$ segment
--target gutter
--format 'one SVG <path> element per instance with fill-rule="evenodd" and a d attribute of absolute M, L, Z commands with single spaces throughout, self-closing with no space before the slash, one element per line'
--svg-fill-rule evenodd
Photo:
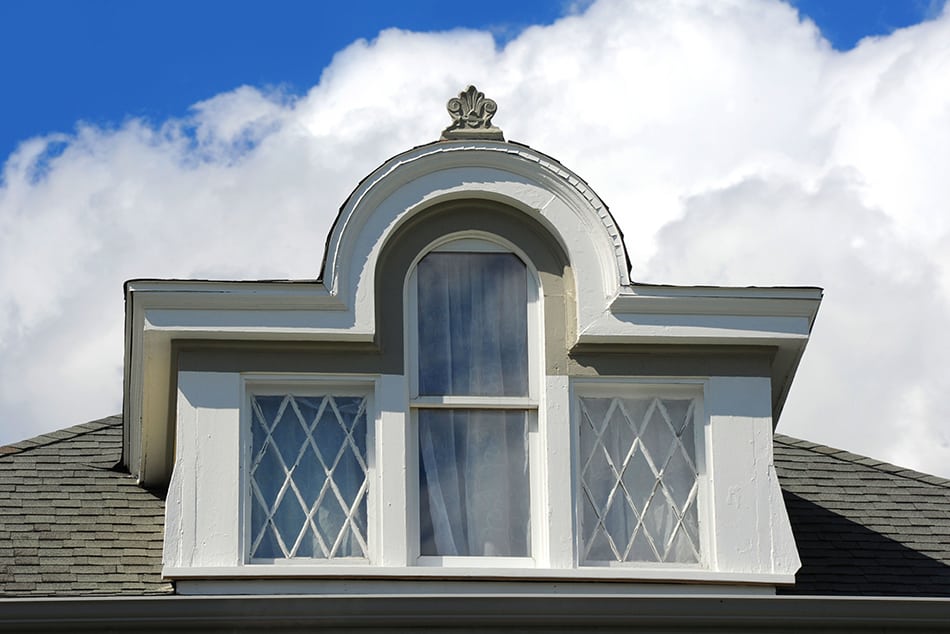
<path fill-rule="evenodd" d="M 140 631 L 206 631 L 226 629 L 230 631 L 311 631 L 315 628 L 347 629 L 368 627 L 375 630 L 433 628 L 442 630 L 516 628 L 536 628 L 564 630 L 614 628 L 693 632 L 709 630 L 736 631 L 798 632 L 813 628 L 825 632 L 945 632 L 950 630 L 950 598 L 819 597 L 671 595 L 640 596 L 594 595 L 424 595 L 390 595 L 358 596 L 346 595 L 36 598 L 0 599 L 0 629 L 28 632 L 129 630 Z"/>

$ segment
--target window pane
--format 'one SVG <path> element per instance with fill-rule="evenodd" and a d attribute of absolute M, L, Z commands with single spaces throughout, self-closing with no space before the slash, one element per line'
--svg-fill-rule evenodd
<path fill-rule="evenodd" d="M 698 479 L 692 437 L 695 399 L 581 397 L 579 428 L 581 454 L 581 520 L 582 560 L 590 562 L 603 561 L 696 563 L 699 559 L 698 517 L 696 506 Z"/>
<path fill-rule="evenodd" d="M 530 505 L 527 414 L 523 411 L 499 410 L 420 410 L 418 414 L 420 470 L 420 530 L 422 555 L 443 555 L 528 556 L 530 548 Z"/>
<path fill-rule="evenodd" d="M 527 323 L 527 281 L 525 264 L 511 253 L 477 253 L 435 252 L 425 256 L 417 266 L 419 392 L 424 395 L 526 396 L 528 392 Z"/>
<path fill-rule="evenodd" d="M 281 558 L 304 557 L 313 558 L 366 557 L 367 470 L 366 463 L 366 398 L 361 396 L 328 396 L 305 397 L 286 395 L 257 395 L 252 397 L 251 533 L 250 554 L 252 558 Z"/>

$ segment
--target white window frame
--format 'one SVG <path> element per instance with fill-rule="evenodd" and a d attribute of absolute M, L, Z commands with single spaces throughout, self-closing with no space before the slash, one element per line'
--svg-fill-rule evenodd
<path fill-rule="evenodd" d="M 540 277 L 530 258 L 514 245 L 493 235 L 475 231 L 448 234 L 431 243 L 414 258 L 406 276 L 404 292 L 405 369 L 408 389 L 407 408 L 408 419 L 406 444 L 407 448 L 407 553 L 409 566 L 482 569 L 525 568 L 538 567 L 547 559 L 544 555 L 547 532 L 544 509 L 546 497 L 542 486 L 545 456 L 543 451 L 544 421 L 542 401 L 543 345 L 543 312 Z M 473 556 L 421 556 L 420 551 L 420 502 L 419 497 L 418 410 L 435 408 L 464 409 L 521 410 L 525 412 L 528 431 L 530 513 L 530 542 L 529 555 L 525 557 Z M 436 252 L 495 253 L 512 253 L 524 263 L 527 280 L 527 307 L 528 395 L 524 397 L 446 396 L 420 396 L 418 380 L 418 297 L 416 279 L 417 264 L 427 255 Z"/>
<path fill-rule="evenodd" d="M 379 563 L 379 534 L 381 530 L 378 503 L 381 478 L 377 464 L 377 426 L 378 414 L 375 395 L 378 390 L 376 378 L 356 375 L 305 375 L 245 374 L 242 381 L 241 434 L 242 442 L 240 496 L 240 530 L 239 544 L 243 564 L 249 566 L 373 566 Z M 366 398 L 366 437 L 367 491 L 366 495 L 367 513 L 366 529 L 367 556 L 363 558 L 254 558 L 250 558 L 252 493 L 251 488 L 252 444 L 252 398 L 256 395 L 289 395 L 297 397 L 332 396 L 361 396 Z"/>
<path fill-rule="evenodd" d="M 708 379 L 672 378 L 659 380 L 633 377 L 605 377 L 601 378 L 576 378 L 571 381 L 570 396 L 571 407 L 572 459 L 571 491 L 574 508 L 574 560 L 576 569 L 616 568 L 633 571 L 638 570 L 691 570 L 712 568 L 711 562 L 713 519 L 710 507 L 710 481 L 706 460 L 706 448 L 709 441 L 709 423 L 704 410 L 705 396 L 708 390 Z M 676 398 L 690 397 L 696 400 L 693 413 L 693 437 L 698 481 L 696 499 L 698 520 L 699 550 L 699 561 L 691 563 L 661 562 L 584 562 L 582 556 L 584 547 L 581 523 L 584 500 L 580 481 L 583 458 L 580 454 L 580 429 L 581 417 L 579 401 L 581 397 L 621 398 L 625 397 Z"/>

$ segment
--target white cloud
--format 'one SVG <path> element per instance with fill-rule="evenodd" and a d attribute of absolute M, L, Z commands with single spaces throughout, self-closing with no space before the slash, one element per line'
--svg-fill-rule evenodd
<path fill-rule="evenodd" d="M 950 435 L 946 428 L 950 379 L 941 359 L 950 347 L 950 222 L 945 212 L 950 194 L 950 15 L 883 37 L 866 39 L 851 53 L 834 52 L 814 27 L 781 2 L 752 0 L 635 2 L 599 2 L 550 26 L 530 28 L 499 49 L 488 32 L 461 31 L 421 34 L 390 30 L 340 51 L 309 93 L 299 98 L 243 87 L 196 104 L 190 117 L 153 126 L 133 119 L 112 130 L 83 125 L 76 133 L 26 141 L 5 164 L 0 195 L 0 442 L 12 440 L 118 411 L 121 397 L 122 281 L 133 277 L 313 278 L 319 270 L 326 230 L 351 188 L 380 162 L 403 149 L 434 139 L 447 123 L 444 100 L 472 81 L 500 104 L 496 122 L 514 139 L 551 154 L 584 176 L 609 204 L 626 234 L 637 280 L 689 284 L 821 285 L 826 297 L 779 430 L 950 476 Z"/>

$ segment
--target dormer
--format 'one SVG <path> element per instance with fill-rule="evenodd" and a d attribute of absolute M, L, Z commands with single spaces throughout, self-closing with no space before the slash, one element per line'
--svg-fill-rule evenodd
<path fill-rule="evenodd" d="M 315 281 L 236 282 L 136 280 L 126 284 L 125 463 L 144 486 L 168 487 L 163 574 L 188 593 L 226 586 L 265 590 L 277 578 L 305 591 L 320 584 L 373 580 L 560 583 L 694 584 L 705 593 L 740 587 L 767 592 L 792 582 L 800 564 L 772 461 L 772 434 L 820 303 L 820 289 L 681 287 L 633 283 L 621 232 L 606 206 L 584 180 L 552 158 L 505 138 L 492 121 L 497 106 L 472 86 L 448 103 L 453 122 L 439 140 L 394 156 L 367 176 L 344 203 L 327 239 L 321 277 Z"/>

